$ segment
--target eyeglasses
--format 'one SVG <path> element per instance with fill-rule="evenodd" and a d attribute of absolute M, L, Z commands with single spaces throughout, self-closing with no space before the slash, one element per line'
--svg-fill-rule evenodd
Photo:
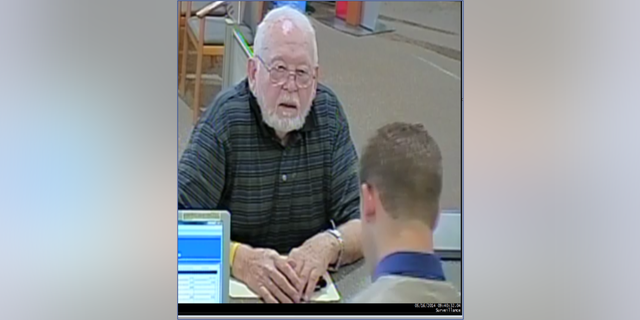
<path fill-rule="evenodd" d="M 294 71 L 289 70 L 285 64 L 278 62 L 271 66 L 272 67 L 267 66 L 263 59 L 259 56 L 254 56 L 262 63 L 269 73 L 271 82 L 277 86 L 281 86 L 285 84 L 288 80 L 290 75 L 293 75 L 295 82 L 298 87 L 303 89 L 308 87 L 312 84 L 316 77 L 316 76 L 311 74 L 310 71 L 302 70 L 299 69 Z"/>

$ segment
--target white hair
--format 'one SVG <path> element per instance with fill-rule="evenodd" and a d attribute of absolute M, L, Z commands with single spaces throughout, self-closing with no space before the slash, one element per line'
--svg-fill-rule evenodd
<path fill-rule="evenodd" d="M 316 67 L 318 63 L 318 55 L 315 31 L 309 19 L 301 12 L 289 6 L 284 6 L 272 10 L 265 16 L 263 20 L 258 26 L 254 40 L 254 54 L 262 57 L 266 50 L 270 35 L 267 31 L 276 23 L 286 20 L 290 20 L 295 26 L 299 28 L 308 35 L 311 41 L 312 58 L 312 62 Z"/>

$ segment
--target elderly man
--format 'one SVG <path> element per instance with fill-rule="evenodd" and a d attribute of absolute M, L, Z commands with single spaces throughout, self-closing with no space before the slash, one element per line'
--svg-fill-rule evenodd
<path fill-rule="evenodd" d="M 422 125 L 413 125 L 401 123 L 394 123 L 379 129 L 376 136 L 371 139 L 365 149 L 360 162 L 362 235 L 366 260 L 370 267 L 375 266 L 372 286 L 360 293 L 352 302 L 361 303 L 454 303 L 460 302 L 459 292 L 446 280 L 439 258 L 433 254 L 433 233 L 439 214 L 439 201 L 442 185 L 442 167 L 439 147 Z"/>
<path fill-rule="evenodd" d="M 266 302 L 294 303 L 308 300 L 319 278 L 327 271 L 361 258 L 357 156 L 350 134 L 346 116 L 335 94 L 328 88 L 318 83 L 318 57 L 315 32 L 307 17 L 292 8 L 284 7 L 269 12 L 258 27 L 254 43 L 255 56 L 247 63 L 248 78 L 216 98 L 194 129 L 190 142 L 179 163 L 179 207 L 186 209 L 228 209 L 231 213 L 231 263 L 233 276 L 245 283 Z"/>

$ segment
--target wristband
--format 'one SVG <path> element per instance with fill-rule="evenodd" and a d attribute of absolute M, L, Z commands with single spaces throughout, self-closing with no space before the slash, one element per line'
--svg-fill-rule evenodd
<path fill-rule="evenodd" d="M 241 244 L 237 242 L 232 242 L 230 248 L 230 266 L 233 266 L 234 261 L 237 250 L 240 246 Z"/>

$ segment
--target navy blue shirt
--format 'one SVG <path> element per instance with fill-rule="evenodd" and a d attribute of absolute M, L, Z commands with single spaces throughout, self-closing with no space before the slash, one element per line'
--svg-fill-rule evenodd
<path fill-rule="evenodd" d="M 373 281 L 384 275 L 394 275 L 418 278 L 430 280 L 446 281 L 440 259 L 436 255 L 432 254 L 417 252 L 396 252 L 385 257 L 380 261 L 375 270 L 373 277 Z"/>
<path fill-rule="evenodd" d="M 350 134 L 347 118 L 338 99 L 331 89 L 319 83 L 310 111 L 302 128 L 291 133 L 286 146 L 282 146 L 273 129 L 264 124 L 261 110 L 245 79 L 234 87 L 220 93 L 201 118 L 193 130 L 190 142 L 178 164 L 178 209 L 225 209 L 231 212 L 231 240 L 255 247 L 270 248 L 285 254 L 319 232 L 330 228 L 332 219 L 338 226 L 359 217 L 359 186 L 357 168 L 357 153 Z"/>

